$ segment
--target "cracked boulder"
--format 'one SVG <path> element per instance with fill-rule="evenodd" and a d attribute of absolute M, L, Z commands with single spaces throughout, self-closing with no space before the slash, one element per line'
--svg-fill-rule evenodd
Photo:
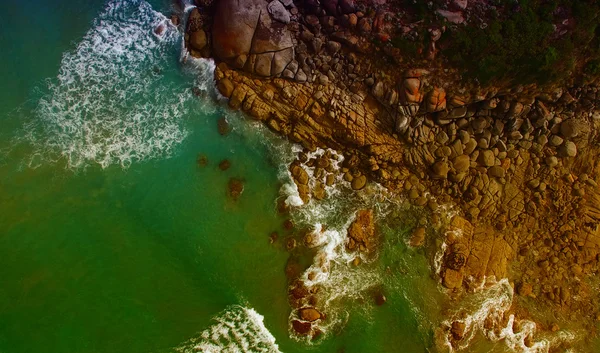
<path fill-rule="evenodd" d="M 234 67 L 250 73 L 265 77 L 280 76 L 294 57 L 294 51 L 292 37 L 290 32 L 286 25 L 289 21 L 289 14 L 279 1 L 268 2 L 264 0 L 219 0 L 216 5 L 212 29 L 213 52 L 217 59 L 221 60 Z"/>

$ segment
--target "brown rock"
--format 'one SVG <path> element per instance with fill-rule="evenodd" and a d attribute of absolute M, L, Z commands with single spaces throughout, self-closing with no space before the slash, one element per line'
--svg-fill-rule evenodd
<path fill-rule="evenodd" d="M 417 227 L 413 232 L 409 242 L 411 246 L 416 247 L 422 246 L 425 240 L 425 228 L 421 227 Z"/>
<path fill-rule="evenodd" d="M 236 178 L 232 178 L 229 180 L 228 187 L 228 193 L 229 195 L 234 201 L 239 199 L 239 198 L 243 192 L 244 188 L 244 184 L 243 180 Z"/>
<path fill-rule="evenodd" d="M 438 179 L 446 179 L 449 169 L 448 165 L 446 161 L 437 161 L 432 167 L 433 174 L 433 178 Z"/>
<path fill-rule="evenodd" d="M 488 169 L 488 175 L 493 177 L 500 178 L 504 178 L 505 174 L 505 169 L 499 166 L 494 166 Z"/>
<path fill-rule="evenodd" d="M 360 175 L 360 176 L 353 178 L 351 182 L 351 186 L 353 190 L 360 190 L 364 188 L 366 184 L 367 180 L 366 176 L 364 175 Z"/>
<path fill-rule="evenodd" d="M 219 166 L 218 166 L 221 171 L 225 171 L 229 169 L 231 165 L 231 164 L 229 160 L 225 159 L 226 160 L 222 160 L 219 164 Z"/>
<path fill-rule="evenodd" d="M 532 294 L 533 292 L 533 288 L 531 284 L 524 282 L 523 281 L 517 288 L 517 293 L 521 296 L 528 296 Z"/>
<path fill-rule="evenodd" d="M 306 307 L 299 310 L 299 316 L 302 320 L 306 321 L 313 322 L 321 318 L 322 317 L 321 313 L 314 308 L 310 307 Z"/>
<path fill-rule="evenodd" d="M 218 130 L 219 134 L 223 136 L 227 135 L 231 130 L 231 128 L 226 117 L 223 116 L 219 118 L 217 122 Z"/>
<path fill-rule="evenodd" d="M 375 303 L 377 306 L 381 306 L 387 302 L 387 298 L 386 297 L 383 293 L 380 292 L 376 294 L 374 300 L 375 298 Z"/>
<path fill-rule="evenodd" d="M 459 270 L 464 266 L 466 262 L 466 258 L 465 255 L 459 252 L 452 252 L 447 256 L 446 261 L 446 266 L 454 270 Z"/>
<path fill-rule="evenodd" d="M 489 167 L 494 166 L 495 162 L 495 156 L 492 150 L 484 150 L 480 152 L 478 160 L 479 164 L 484 165 L 482 166 Z"/>
<path fill-rule="evenodd" d="M 293 328 L 298 334 L 305 335 L 309 334 L 311 330 L 312 325 L 308 322 L 304 322 L 297 320 L 293 320 L 292 322 L 292 326 Z"/>
<path fill-rule="evenodd" d="M 198 154 L 197 159 L 197 165 L 200 167 L 204 167 L 208 164 L 208 160 L 206 155 L 202 154 Z"/>
<path fill-rule="evenodd" d="M 373 210 L 361 210 L 356 213 L 356 218 L 348 228 L 348 235 L 349 240 L 346 246 L 349 250 L 354 251 L 361 249 L 364 249 L 368 252 L 373 251 L 377 241 L 375 237 L 375 229 L 373 215 Z"/>
<path fill-rule="evenodd" d="M 235 88 L 233 84 L 229 79 L 225 78 L 223 79 L 218 81 L 217 86 L 217 88 L 222 95 L 228 98 L 232 95 L 234 88 Z"/>
<path fill-rule="evenodd" d="M 216 3 L 212 29 L 212 44 L 215 56 L 219 59 L 251 73 L 255 73 L 255 64 L 237 60 L 240 58 L 250 57 L 250 54 L 258 55 L 259 61 L 265 59 L 269 64 L 276 53 L 294 47 L 290 32 L 286 25 L 279 20 L 286 20 L 282 17 L 289 16 L 284 7 L 282 12 L 275 14 L 272 8 L 270 13 L 268 8 L 269 2 L 261 0 L 221 0 Z M 262 70 L 259 74 L 267 76 L 272 74 L 269 66 L 269 70 Z M 278 64 L 281 72 L 288 62 Z M 294 55 L 286 56 L 291 61 Z M 260 54 L 271 54 L 266 57 Z M 278 20 L 272 19 L 273 14 Z M 266 63 L 260 67 L 267 67 Z"/>
<path fill-rule="evenodd" d="M 291 172 L 292 176 L 297 184 L 306 185 L 308 184 L 309 178 L 308 174 L 305 169 L 297 165 L 292 165 L 291 170 Z"/>
<path fill-rule="evenodd" d="M 460 155 L 453 160 L 453 166 L 456 171 L 457 174 L 465 172 L 469 170 L 470 164 L 470 157 L 467 155 Z"/>
<path fill-rule="evenodd" d="M 451 330 L 450 331 L 454 340 L 459 341 L 463 339 L 465 335 L 466 326 L 464 322 L 457 321 L 453 321 L 451 326 Z"/>

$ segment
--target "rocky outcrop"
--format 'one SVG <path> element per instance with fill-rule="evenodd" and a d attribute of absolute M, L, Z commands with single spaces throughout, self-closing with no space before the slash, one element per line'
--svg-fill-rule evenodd
<path fill-rule="evenodd" d="M 375 251 L 378 241 L 377 241 L 372 210 L 361 210 L 356 213 L 356 218 L 350 225 L 348 229 L 348 240 L 346 244 L 346 248 L 351 251 L 358 251 L 366 253 Z"/>
<path fill-rule="evenodd" d="M 599 142 L 600 120 L 600 88 L 593 84 L 572 84 L 568 87 L 508 86 L 484 87 L 461 78 L 460 74 L 433 61 L 413 63 L 391 45 L 376 46 L 373 39 L 385 43 L 394 15 L 383 6 L 367 13 L 361 11 L 362 1 L 309 1 L 295 4 L 291 1 L 217 0 L 212 23 L 189 21 L 187 44 L 193 54 L 205 41 L 196 29 L 201 27 L 218 65 L 214 73 L 218 88 L 232 109 L 240 110 L 305 148 L 289 169 L 303 202 L 327 198 L 326 187 L 340 175 L 355 190 L 362 190 L 370 179 L 407 196 L 409 202 L 435 213 L 443 209 L 440 205 L 454 205 L 458 214 L 443 233 L 447 248 L 442 254 L 440 282 L 454 293 L 479 287 L 487 279 L 508 277 L 518 282 L 517 293 L 528 298 L 543 298 L 565 310 L 583 308 L 596 313 L 591 292 L 581 279 L 598 272 L 600 249 Z M 377 247 L 372 211 L 362 210 L 348 230 L 347 250 L 369 253 Z M 474 11 L 462 0 L 437 12 L 451 22 L 467 20 Z M 345 156 L 340 168 L 333 168 L 330 158 L 306 156 L 319 148 L 332 148 Z M 420 247 L 429 233 L 420 227 L 413 234 L 409 244 Z M 435 41 L 441 37 L 440 28 L 430 28 L 431 46 L 423 50 L 435 56 Z M 312 324 L 300 316 L 293 325 L 297 332 L 312 332 Z M 409 35 L 415 28 L 406 25 L 402 32 Z M 459 326 L 451 334 L 463 337 Z M 577 287 L 578 297 L 569 295 Z"/>
<path fill-rule="evenodd" d="M 294 58 L 294 42 L 287 26 L 290 16 L 283 4 L 278 1 L 274 1 L 270 3 L 265 0 L 221 0 L 216 3 L 212 32 L 213 48 L 215 57 L 238 69 L 264 77 L 279 76 Z"/>
<path fill-rule="evenodd" d="M 473 289 L 482 286 L 487 279 L 501 279 L 507 277 L 507 265 L 514 256 L 514 247 L 491 227 L 474 227 L 470 222 L 457 215 L 452 221 L 446 233 L 446 240 L 447 247 L 443 259 L 442 282 L 445 287 L 451 289 L 459 289 L 463 286 Z"/>

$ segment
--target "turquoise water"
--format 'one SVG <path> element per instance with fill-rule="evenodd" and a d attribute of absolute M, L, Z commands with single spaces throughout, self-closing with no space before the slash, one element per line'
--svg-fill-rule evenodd
<path fill-rule="evenodd" d="M 289 257 L 283 241 L 292 234 L 282 226 L 288 216 L 277 213 L 281 185 L 286 183 L 284 162 L 289 159 L 292 146 L 231 112 L 212 98 L 210 63 L 181 63 L 181 37 L 172 27 L 160 39 L 151 33 L 155 25 L 165 19 L 155 10 L 169 14 L 170 2 L 123 0 L 76 3 L 63 0 L 22 2 L 11 0 L 0 3 L 0 45 L 4 50 L 0 60 L 0 222 L 0 352 L 166 352 L 208 342 L 200 335 L 220 327 L 217 319 L 230 320 L 245 339 L 261 341 L 247 351 L 268 351 L 274 349 L 271 337 L 281 352 L 395 352 L 423 352 L 434 343 L 429 317 L 437 315 L 436 299 L 417 294 L 436 287 L 422 253 L 408 249 L 403 241 L 408 225 L 380 226 L 386 240 L 381 261 L 363 267 L 385 292 L 389 302 L 377 308 L 368 292 L 357 292 L 363 280 L 358 272 L 347 285 L 351 295 L 342 296 L 334 308 L 343 320 L 321 340 L 313 344 L 291 338 L 288 329 L 287 281 L 284 270 Z M 237 201 L 227 196 L 229 178 L 243 179 L 245 189 Z M 216 121 L 225 114 L 233 124 L 233 132 L 226 137 L 218 134 Z M 332 211 L 343 224 L 353 211 L 350 200 Z M 293 214 L 300 225 L 310 226 L 316 220 Z M 232 168 L 222 172 L 216 165 L 227 158 Z M 280 241 L 269 244 L 269 233 L 279 231 Z M 205 167 L 196 162 L 200 153 L 209 160 Z M 200 98 L 191 93 L 193 85 L 204 91 Z"/>

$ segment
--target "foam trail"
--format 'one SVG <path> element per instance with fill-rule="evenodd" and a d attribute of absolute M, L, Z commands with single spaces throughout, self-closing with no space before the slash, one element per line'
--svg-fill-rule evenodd
<path fill-rule="evenodd" d="M 455 350 L 459 351 L 467 349 L 475 335 L 479 332 L 493 342 L 503 342 L 510 349 L 515 352 L 526 353 L 548 353 L 550 348 L 550 342 L 544 339 L 526 344 L 527 340 L 532 338 L 536 331 L 536 324 L 528 320 L 517 320 L 513 314 L 506 316 L 513 303 L 514 291 L 507 279 L 502 279 L 474 295 L 476 309 L 467 315 L 462 311 L 456 314 L 449 320 L 443 322 L 446 331 L 444 339 L 444 344 L 451 352 Z M 453 322 L 459 322 L 465 325 L 465 335 L 462 340 L 452 343 L 450 330 Z M 506 324 L 502 323 L 506 320 Z"/>
<path fill-rule="evenodd" d="M 111 0 L 74 50 L 64 54 L 57 79 L 49 83 L 49 92 L 40 101 L 36 111 L 37 119 L 25 129 L 31 131 L 28 140 L 34 144 L 36 160 L 53 160 L 64 159 L 69 167 L 76 168 L 96 163 L 104 168 L 112 164 L 119 164 L 125 168 L 135 161 L 168 156 L 187 134 L 182 117 L 187 111 L 187 102 L 191 95 L 185 87 L 175 84 L 166 71 L 172 66 L 171 62 L 182 36 L 165 16 L 153 10 L 147 2 L 140 0 Z"/>
<path fill-rule="evenodd" d="M 370 310 L 370 305 L 351 305 L 371 294 L 367 290 L 383 283 L 378 269 L 368 264 L 377 257 L 377 253 L 366 255 L 356 252 L 348 251 L 346 247 L 348 226 L 355 220 L 355 212 L 360 209 L 374 209 L 376 217 L 384 217 L 394 207 L 396 200 L 387 199 L 386 191 L 377 184 L 370 184 L 365 190 L 358 192 L 351 191 L 350 183 L 344 181 L 340 172 L 335 185 L 326 187 L 327 196 L 324 200 L 311 199 L 306 205 L 301 199 L 288 167 L 293 158 L 282 164 L 280 175 L 283 185 L 280 191 L 288 206 L 296 206 L 291 209 L 292 218 L 298 226 L 312 228 L 310 247 L 317 248 L 317 253 L 313 263 L 302 275 L 300 279 L 306 288 L 319 288 L 315 295 L 319 304 L 317 309 L 326 314 L 326 318 L 313 323 L 313 328 L 325 336 L 341 326 L 348 320 L 350 310 L 354 312 L 360 311 L 368 317 Z M 327 152 L 333 157 L 329 159 L 334 169 L 340 170 L 343 157 L 335 151 L 318 149 L 313 152 L 306 153 L 308 160 L 319 157 Z M 290 335 L 295 339 L 311 344 L 311 337 L 297 335 L 292 324 L 298 317 L 298 313 L 295 309 L 289 316 Z M 303 166 L 309 177 L 309 185 L 312 189 L 318 181 L 315 175 L 316 167 Z M 352 264 L 356 257 L 360 257 L 362 264 L 358 266 Z M 303 149 L 297 146 L 292 152 L 295 155 Z M 370 303 L 371 299 L 363 302 Z M 311 305 L 303 302 L 302 305 Z"/>
<path fill-rule="evenodd" d="M 186 353 L 198 352 L 211 353 L 280 353 L 279 348 L 272 334 L 268 331 L 263 322 L 264 318 L 253 309 L 236 305 L 229 307 L 224 311 L 214 318 L 215 324 L 200 334 L 200 337 L 191 339 L 180 346 L 174 349 L 175 352 Z"/>

